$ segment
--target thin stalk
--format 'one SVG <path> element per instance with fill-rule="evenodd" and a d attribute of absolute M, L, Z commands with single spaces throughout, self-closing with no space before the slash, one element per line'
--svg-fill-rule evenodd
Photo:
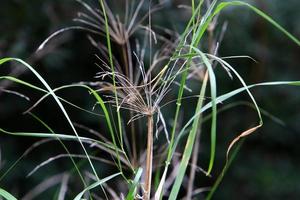
<path fill-rule="evenodd" d="M 200 122 L 196 137 L 195 144 L 192 157 L 192 163 L 189 176 L 189 179 L 187 191 L 187 200 L 191 200 L 192 198 L 192 194 L 194 186 L 194 182 L 196 173 L 196 168 L 198 160 L 198 154 L 200 146 L 200 137 L 202 121 L 201 119 Z M 210 54 L 213 54 L 215 50 L 214 33 L 215 25 L 209 25 L 211 26 L 207 29 L 208 33 L 208 50 Z"/>
<path fill-rule="evenodd" d="M 176 127 L 177 122 L 181 106 L 181 103 L 184 90 L 184 85 L 186 84 L 186 80 L 188 75 L 188 71 L 190 67 L 192 61 L 191 58 L 189 58 L 187 64 L 186 69 L 183 74 L 181 78 L 180 86 L 177 98 L 176 106 L 176 110 L 174 120 L 174 125 L 172 129 L 171 136 L 170 144 L 168 152 L 167 161 L 166 165 L 169 165 L 172 155 L 172 149 L 174 142 L 175 137 Z M 194 27 L 196 23 L 197 23 L 195 17 L 196 8 L 195 10 L 195 4 L 194 0 L 192 0 L 192 17 L 193 15 L 192 23 Z M 197 46 L 198 44 L 198 42 L 194 43 L 193 43 L 189 49 L 189 53 L 193 53 L 193 49 L 192 46 Z M 196 29 L 194 28 L 193 27 L 192 38 L 194 38 L 196 33 Z M 201 0 L 199 3 L 198 7 L 201 7 L 203 0 Z M 198 11 L 199 13 L 200 16 L 200 11 Z"/>
<path fill-rule="evenodd" d="M 123 59 L 125 70 L 125 74 L 132 83 L 132 64 L 129 51 L 130 47 L 130 45 L 129 41 L 128 41 L 123 44 L 122 45 L 122 51 Z M 131 140 L 132 146 L 131 144 L 132 152 L 132 164 L 135 168 L 137 165 L 137 156 L 136 141 L 135 126 L 134 128 L 135 123 L 133 122 L 132 121 L 130 126 L 131 130 Z M 133 112 L 131 110 L 130 112 L 130 118 L 134 117 L 133 116 Z"/>
<path fill-rule="evenodd" d="M 127 46 L 125 42 L 123 45 L 122 43 L 122 51 L 124 65 L 126 78 L 127 76 L 130 80 L 129 70 L 128 59 L 127 50 Z"/>
<path fill-rule="evenodd" d="M 149 115 L 148 116 L 148 124 L 147 143 L 147 148 L 146 165 L 146 169 L 145 188 L 145 192 L 143 196 L 143 199 L 145 200 L 149 200 L 150 198 L 151 188 L 152 170 L 153 151 L 153 115 L 151 114 Z"/>
<path fill-rule="evenodd" d="M 192 198 L 192 194 L 194 186 L 194 182 L 196 173 L 196 168 L 198 160 L 198 155 L 200 147 L 200 137 L 201 127 L 199 127 L 197 132 L 194 149 L 193 152 L 190 172 L 189 176 L 189 180 L 187 190 L 187 195 L 186 200 L 191 200 Z M 202 124 L 198 125 L 201 126 L 201 125 Z"/>
<path fill-rule="evenodd" d="M 113 60 L 111 44 L 110 35 L 107 16 L 106 13 L 106 11 L 103 0 L 99 0 L 100 5 L 104 16 L 105 22 L 105 28 L 107 43 L 109 57 L 110 65 L 112 73 L 113 79 L 114 93 L 116 101 L 116 107 L 118 108 L 119 105 L 118 100 L 118 96 L 116 88 L 115 72 Z M 123 147 L 122 134 L 122 126 L 121 117 L 119 109 L 117 109 L 118 128 L 119 130 L 120 138 L 121 142 L 120 143 L 121 147 Z M 123 176 L 122 166 L 119 159 L 118 158 L 118 163 L 120 170 L 120 171 Z M 123 148 L 122 149 L 123 151 Z M 117 153 L 118 155 L 118 152 Z"/>
<path fill-rule="evenodd" d="M 170 200 L 177 199 L 178 191 L 179 193 L 179 188 L 182 182 L 185 175 L 185 171 L 189 162 L 190 156 L 191 156 L 194 143 L 196 136 L 197 131 L 199 127 L 199 125 L 202 120 L 202 115 L 198 115 L 193 122 L 192 128 L 188 136 L 187 142 L 184 149 L 182 160 L 180 164 L 176 178 L 169 197 L 168 199 Z M 202 108 L 203 107 L 204 99 L 205 94 L 207 86 L 207 83 L 209 79 L 209 74 L 208 70 L 207 70 L 204 77 L 199 96 L 197 105 L 196 112 Z"/>
<path fill-rule="evenodd" d="M 188 74 L 189 67 L 191 63 L 191 59 L 189 57 L 186 68 L 182 76 L 181 77 L 180 86 L 177 98 L 175 115 L 174 118 L 174 124 L 171 133 L 170 142 L 168 150 L 164 172 L 164 174 L 166 174 L 168 170 L 172 156 L 173 147 L 175 140 L 175 134 L 177 127 L 177 123 L 179 116 L 184 88 Z M 178 47 L 175 52 L 180 49 L 180 46 L 184 44 L 184 39 L 187 35 L 191 26 L 193 27 L 192 34 L 192 38 L 195 38 L 196 34 L 196 28 L 198 28 L 194 26 L 197 24 L 196 18 L 195 20 L 197 13 L 200 17 L 200 11 L 202 4 L 204 0 L 200 0 L 197 7 L 195 7 L 195 2 L 196 1 L 192 0 L 192 16 L 183 34 L 182 35 L 182 39 L 179 44 Z M 163 179 L 160 182 L 160 186 L 158 186 L 162 188 L 159 192 L 160 193 L 156 193 L 155 197 L 161 199 L 164 192 L 163 191 L 163 186 L 162 186 L 165 180 L 165 178 L 161 178 Z M 197 46 L 198 45 L 200 41 L 196 40 L 198 41 L 192 43 L 191 47 L 193 46 Z M 189 48 L 189 53 L 193 53 L 192 49 L 193 48 Z M 174 55 L 171 57 L 175 57 L 178 55 Z M 170 63 L 169 61 L 168 66 Z"/>
<path fill-rule="evenodd" d="M 135 127 L 135 123 L 133 120 L 131 123 L 131 135 L 132 151 L 132 158 L 133 156 L 132 164 L 134 168 L 136 167 L 138 163 L 137 158 L 137 148 L 136 143 L 137 145 L 136 140 L 137 142 L 136 138 Z M 131 110 L 130 115 L 131 118 L 133 116 L 133 112 Z"/>

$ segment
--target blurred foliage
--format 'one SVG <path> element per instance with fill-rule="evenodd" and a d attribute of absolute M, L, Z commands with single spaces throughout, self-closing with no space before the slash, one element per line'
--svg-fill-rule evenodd
<path fill-rule="evenodd" d="M 265 126 L 248 138 L 217 191 L 215 199 L 297 199 L 300 195 L 300 171 L 300 159 L 298 155 L 300 138 L 300 114 L 299 110 L 300 94 L 296 88 L 288 88 L 283 87 L 254 89 L 254 93 L 261 107 L 278 117 L 286 123 L 286 127 L 282 127 L 265 117 Z M 79 31 L 68 32 L 51 43 L 49 51 L 42 55 L 33 54 L 37 47 L 52 32 L 62 27 L 72 24 L 72 19 L 81 8 L 75 1 L 48 0 L 33 0 L 29 1 L 15 0 L 1 0 L 0 7 L 0 57 L 10 56 L 23 58 L 34 65 L 38 70 L 53 87 L 66 83 L 92 80 L 97 70 L 94 64 L 96 51 L 89 42 L 85 33 Z M 240 59 L 231 61 L 242 74 L 247 83 L 276 80 L 300 80 L 300 48 L 291 42 L 262 19 L 245 9 L 229 9 L 219 17 L 219 27 L 223 22 L 228 21 L 228 28 L 219 51 L 222 56 L 235 55 L 249 55 L 259 62 L 255 63 L 248 60 Z M 45 167 L 32 177 L 25 178 L 25 175 L 39 163 L 59 152 L 60 148 L 53 148 L 53 143 L 40 147 L 22 161 L 0 184 L 21 196 L 46 177 L 68 168 L 72 165 L 60 160 Z M 228 112 L 220 114 L 218 152 L 218 166 L 214 171 L 213 175 L 218 175 L 225 161 L 225 150 L 231 139 L 240 132 L 256 121 L 255 114 L 251 109 L 238 107 Z M 4 93 L 0 93 L 0 126 L 9 130 L 43 131 L 42 127 L 29 116 L 20 115 L 31 104 L 17 97 Z M 252 2 L 271 16 L 298 38 L 300 38 L 300 0 L 257 0 Z M 0 174 L 26 150 L 36 140 L 1 135 L 0 147 L 1 151 L 1 163 Z M 185 25 L 186 16 L 184 12 L 178 17 L 178 9 L 172 4 L 189 3 L 188 1 L 169 1 L 164 11 L 154 16 L 159 25 L 181 31 Z M 65 132 L 69 131 L 60 113 L 55 111 L 52 100 L 48 100 L 39 106 L 35 111 L 45 121 L 58 132 Z M 69 90 L 61 94 L 73 102 L 91 109 L 94 104 L 88 100 L 88 93 Z M 99 130 L 103 130 L 97 118 L 88 118 L 85 114 L 69 108 L 74 121 L 80 122 Z M 228 80 L 221 70 L 218 76 L 220 84 L 219 94 L 237 87 L 237 82 Z M 9 69 L 0 68 L 0 74 L 19 73 L 21 77 L 34 83 L 38 83 L 31 75 L 16 68 L 21 67 L 12 65 Z M 25 88 L 12 85 L 2 81 L 0 87 L 4 85 L 30 96 L 32 101 L 37 100 L 39 94 Z M 200 164 L 206 166 L 208 156 L 207 147 L 208 135 L 203 134 L 202 150 L 204 154 L 200 154 Z M 201 187 L 214 182 L 214 178 L 206 178 L 195 180 Z M 248 100 L 242 96 L 234 100 Z M 185 106 L 186 112 L 188 113 L 189 107 Z M 70 146 L 75 151 L 79 150 Z M 31 186 L 26 185 L 29 181 Z"/>

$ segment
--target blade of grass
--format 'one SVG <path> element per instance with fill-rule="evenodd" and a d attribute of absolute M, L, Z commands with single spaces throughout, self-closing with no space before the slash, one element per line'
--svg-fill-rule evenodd
<path fill-rule="evenodd" d="M 206 66 L 209 73 L 210 84 L 211 90 L 211 95 L 212 101 L 211 99 L 212 107 L 212 114 L 211 133 L 211 145 L 209 166 L 207 171 L 207 175 L 210 175 L 210 173 L 213 167 L 215 157 L 216 141 L 216 129 L 217 113 L 216 98 L 217 94 L 216 87 L 216 82 L 214 73 L 213 68 L 209 60 L 205 55 L 205 54 L 200 51 L 199 49 L 195 48 L 193 48 L 195 52 L 199 54 L 205 65 Z"/>
<path fill-rule="evenodd" d="M 7 200 L 17 200 L 17 198 L 16 198 L 8 192 L 5 190 L 1 188 L 0 189 L 0 196 L 1 196 Z"/>
<path fill-rule="evenodd" d="M 77 165 L 70 152 L 66 146 L 60 138 L 57 138 L 59 142 L 62 146 L 66 152 L 69 156 L 69 157 L 77 172 L 82 182 L 84 187 L 86 187 L 86 183 Z M 37 116 L 32 113 L 29 114 L 41 124 L 49 131 L 53 134 L 55 135 L 55 132 L 49 127 L 51 126 L 49 126 L 42 120 Z"/>
<path fill-rule="evenodd" d="M 10 76 L 0 76 L 0 80 L 3 79 L 12 81 L 17 83 L 28 87 L 32 89 L 34 89 L 41 92 L 46 93 L 44 96 L 39 99 L 37 103 L 23 113 L 25 114 L 29 113 L 35 106 L 47 97 L 52 95 L 48 92 L 48 91 L 41 88 L 32 84 L 17 78 Z M 103 115 L 92 112 L 88 110 L 82 108 L 62 98 L 58 96 L 57 96 L 60 100 L 70 105 L 71 106 L 76 108 L 80 110 L 88 113 L 94 115 L 99 116 L 103 116 Z M 54 92 L 56 92 L 60 90 L 72 87 L 72 86 L 66 85 L 64 86 L 63 86 L 53 89 Z"/>
<path fill-rule="evenodd" d="M 101 97 L 97 94 L 97 92 L 88 86 L 81 84 L 72 84 L 70 85 L 65 85 L 55 89 L 57 90 L 53 90 L 53 93 L 58 90 L 63 89 L 77 87 L 81 87 L 87 89 L 95 98 L 101 107 L 104 113 L 105 118 L 111 135 L 116 153 L 118 162 L 118 166 L 120 169 L 121 165 L 121 162 L 119 158 L 119 151 L 123 152 L 125 154 L 124 155 L 128 161 L 129 164 L 130 162 L 126 155 L 124 150 L 118 150 L 118 146 L 117 146 L 115 138 L 112 124 L 110 118 L 109 113 L 106 107 L 104 102 Z M 36 90 L 46 93 L 39 101 L 42 100 L 48 96 L 52 95 L 51 93 L 43 89 L 29 83 L 13 77 L 7 76 L 2 76 L 0 79 L 7 79 L 15 82 L 29 87 Z M 76 107 L 77 108 L 78 106 L 75 105 L 67 101 L 62 99 L 65 102 Z M 100 144 L 104 144 L 106 147 L 107 145 L 106 143 L 98 142 Z M 79 107 L 80 108 L 80 110 L 86 110 Z M 134 171 L 133 168 L 134 167 L 131 167 L 132 171 Z"/>
<path fill-rule="evenodd" d="M 139 184 L 139 181 L 142 175 L 143 169 L 141 168 L 139 168 L 136 173 L 135 177 L 132 184 L 131 185 L 128 193 L 126 197 L 126 200 L 134 200 L 135 198 L 136 193 L 138 184 Z"/>
<path fill-rule="evenodd" d="M 239 88 L 227 93 L 220 96 L 216 98 L 216 103 L 218 104 L 223 102 L 234 96 L 239 94 L 247 89 L 264 86 L 284 86 L 282 85 L 291 86 L 300 86 L 300 81 L 279 81 L 275 82 L 266 82 L 254 84 L 247 86 L 246 88 L 244 87 Z M 186 130 L 193 122 L 195 118 L 212 107 L 212 102 L 210 102 L 203 106 L 201 110 L 200 110 L 192 117 L 189 120 L 183 127 L 178 135 L 175 142 L 174 141 L 174 146 L 172 149 L 172 156 L 174 153 L 176 148 L 179 143 L 179 141 L 182 137 L 186 131 Z"/>
<path fill-rule="evenodd" d="M 212 110 L 213 116 L 212 114 L 211 135 L 211 157 L 210 161 L 209 170 L 211 169 L 212 167 L 215 155 L 216 137 L 216 121 L 217 117 L 216 98 L 216 92 L 217 90 L 216 85 L 216 81 L 213 69 L 207 57 L 202 52 L 195 48 L 192 49 L 198 53 L 199 53 L 207 69 L 207 72 L 205 76 L 198 101 L 197 107 L 195 111 L 195 115 L 203 106 L 205 92 L 206 88 L 206 83 L 209 78 L 210 84 L 211 95 L 212 101 Z M 182 159 L 180 163 L 178 174 L 176 177 L 175 182 L 170 193 L 169 200 L 176 199 L 182 183 L 188 164 L 189 160 L 191 156 L 198 127 L 199 127 L 199 123 L 201 119 L 201 115 L 198 115 L 193 122 L 192 128 L 188 136 Z M 206 174 L 209 175 L 210 170 Z"/>
<path fill-rule="evenodd" d="M 212 188 L 209 193 L 205 199 L 206 200 L 210 200 L 220 184 L 223 179 L 225 174 L 228 170 L 240 150 L 240 149 L 244 142 L 245 138 L 244 139 L 239 142 L 239 143 L 235 148 L 231 156 L 228 161 L 225 165 L 221 173 L 218 177 L 215 183 L 214 183 Z"/>
<path fill-rule="evenodd" d="M 181 78 L 179 91 L 178 93 L 177 100 L 176 105 L 177 103 L 174 120 L 174 125 L 171 132 L 171 136 L 166 163 L 163 175 L 160 182 L 159 187 L 159 193 L 156 192 L 155 196 L 161 198 L 161 194 L 163 193 L 163 187 L 168 169 L 173 153 L 172 154 L 174 147 L 173 149 L 175 138 L 176 126 L 178 119 L 180 111 L 182 98 L 185 85 L 188 74 L 188 70 L 190 63 L 188 63 L 185 70 L 184 71 Z M 193 31 L 192 40 L 197 42 L 192 43 L 191 47 L 197 47 L 199 43 L 196 43 L 199 41 L 193 40 L 196 36 L 197 32 L 196 31 L 196 25 L 195 19 L 197 15 L 200 15 L 200 11 L 203 3 L 205 1 L 201 0 L 200 0 L 196 9 L 194 6 L 194 4 L 192 1 L 192 15 L 190 20 L 183 34 L 182 33 L 182 38 L 175 52 L 178 52 L 178 48 L 181 49 L 184 44 L 185 39 L 188 35 L 190 26 L 192 25 L 193 27 L 192 33 Z M 207 17 L 217 1 L 215 0 L 212 3 L 212 5 L 206 14 Z M 169 65 L 173 58 L 178 56 L 180 54 L 180 50 L 179 53 L 175 53 L 172 57 L 167 65 Z M 192 48 L 190 48 L 188 53 L 192 54 Z M 202 27 L 202 24 L 200 24 L 200 27 Z"/>
<path fill-rule="evenodd" d="M 101 186 L 108 181 L 114 178 L 119 175 L 121 175 L 121 172 L 119 172 L 102 179 L 101 180 L 94 183 L 87 187 L 77 195 L 74 199 L 75 200 L 81 200 L 83 195 L 84 195 L 84 193 L 95 188 L 99 186 Z"/>
<path fill-rule="evenodd" d="M 62 112 L 69 124 L 77 138 L 83 150 L 86 155 L 92 170 L 96 177 L 98 177 L 97 173 L 92 162 L 89 157 L 88 153 L 81 140 L 75 128 L 72 123 L 70 118 L 61 102 L 55 94 L 51 88 L 41 75 L 32 67 L 28 64 L 22 60 L 17 58 L 4 58 L 0 60 L 0 65 L 4 64 L 4 63 L 12 61 L 18 62 L 20 63 L 29 69 L 39 80 L 47 89 L 56 102 Z"/>
<path fill-rule="evenodd" d="M 266 20 L 276 28 L 284 34 L 289 38 L 295 43 L 300 46 L 300 41 L 290 33 L 284 28 L 275 21 L 268 15 L 259 9 L 245 2 L 239 1 L 233 1 L 229 2 L 223 2 L 218 5 L 213 15 L 215 15 L 227 7 L 232 6 L 244 6 L 249 8 L 257 14 Z"/>
<path fill-rule="evenodd" d="M 201 115 L 198 115 L 198 117 L 194 119 L 191 131 L 189 133 L 187 141 L 184 150 L 182 158 L 180 164 L 178 172 L 178 174 L 175 179 L 175 181 L 168 199 L 170 200 L 175 199 L 176 199 L 182 183 L 190 157 L 191 156 L 195 138 L 196 136 L 198 126 L 201 119 Z M 200 92 L 200 97 L 199 95 L 197 106 L 196 108 L 196 112 L 201 109 L 203 105 L 205 92 L 206 90 L 206 86 L 208 79 L 208 75 L 206 72 L 205 78 L 204 78 Z"/>
<path fill-rule="evenodd" d="M 105 7 L 103 0 L 98 0 L 100 4 L 100 6 L 102 10 L 105 22 L 105 29 L 107 46 L 109 57 L 109 62 L 111 69 L 112 73 L 112 77 L 113 81 L 114 91 L 116 106 L 118 109 L 119 105 L 118 96 L 116 88 L 115 67 L 114 69 L 114 67 L 112 50 L 111 43 L 110 34 L 109 29 L 108 20 Z M 117 109 L 117 118 L 119 135 L 121 148 L 123 149 L 123 144 L 122 137 L 123 139 L 122 132 L 122 125 L 120 111 L 121 110 Z M 122 168 L 119 169 L 122 171 Z"/>
<path fill-rule="evenodd" d="M 222 2 L 218 4 L 213 13 L 210 14 L 208 18 L 203 25 L 203 28 L 201 25 L 197 31 L 197 38 L 195 39 L 195 43 L 199 43 L 203 35 L 204 34 L 213 18 L 218 14 L 224 9 L 230 6 L 242 6 L 247 7 L 258 15 L 265 19 L 266 20 L 276 28 L 284 34 L 295 43 L 300 46 L 300 41 L 290 33 L 284 28 L 275 21 L 268 15 L 266 14 L 262 11 L 254 6 L 251 5 L 245 2 L 239 1 L 231 1 L 227 2 Z"/>
<path fill-rule="evenodd" d="M 54 133 L 56 134 L 50 133 L 44 133 L 38 132 L 40 133 L 30 132 L 13 132 L 7 131 L 1 128 L 0 127 L 0 132 L 4 133 L 5 134 L 17 136 L 31 137 L 46 138 L 52 138 L 56 139 L 59 138 L 65 140 L 67 140 L 78 141 L 78 137 L 72 135 L 60 134 Z M 115 150 L 116 150 L 115 147 L 108 144 L 102 143 L 96 140 L 90 138 L 78 136 L 81 141 L 87 141 L 95 143 L 98 143 L 105 146 L 110 149 Z M 122 150 L 118 149 L 119 152 L 122 152 Z"/>

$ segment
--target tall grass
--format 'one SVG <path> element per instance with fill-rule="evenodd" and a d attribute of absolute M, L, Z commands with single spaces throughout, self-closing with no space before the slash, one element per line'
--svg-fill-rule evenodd
<path fill-rule="evenodd" d="M 206 196 L 210 200 L 241 146 L 240 140 L 251 134 L 263 125 L 262 115 L 267 113 L 260 109 L 250 89 L 255 87 L 283 85 L 288 86 L 300 86 L 300 81 L 267 82 L 248 85 L 238 71 L 225 60 L 229 58 L 238 58 L 246 56 L 218 57 L 218 48 L 222 38 L 215 38 L 216 21 L 221 12 L 229 6 L 244 7 L 248 8 L 263 18 L 284 34 L 296 44 L 300 46 L 300 41 L 291 34 L 261 10 L 247 3 L 240 1 L 231 1 L 221 2 L 217 1 L 191 0 L 191 15 L 183 33 L 178 33 L 178 37 L 165 37 L 154 30 L 151 15 L 163 8 L 164 3 L 156 4 L 142 0 L 135 4 L 124 0 L 125 13 L 121 19 L 109 6 L 109 2 L 99 0 L 95 8 L 81 0 L 77 0 L 86 11 L 79 13 L 75 20 L 79 25 L 72 27 L 68 27 L 57 31 L 51 35 L 37 48 L 40 52 L 56 36 L 70 30 L 83 30 L 96 36 L 89 36 L 92 45 L 99 49 L 99 53 L 97 66 L 102 70 L 95 76 L 100 80 L 96 82 L 83 82 L 65 85 L 58 88 L 52 88 L 34 67 L 17 58 L 4 58 L 0 60 L 0 64 L 3 68 L 7 62 L 18 62 L 31 71 L 43 85 L 39 86 L 14 77 L 1 75 L 0 79 L 5 79 L 41 92 L 43 96 L 25 113 L 33 112 L 38 105 L 47 98 L 53 98 L 72 130 L 73 134 L 63 134 L 54 132 L 49 126 L 38 117 L 33 115 L 46 129 L 45 133 L 25 132 L 12 132 L 0 128 L 1 133 L 16 136 L 22 136 L 40 138 L 51 138 L 59 141 L 67 153 L 63 155 L 70 158 L 74 167 L 68 173 L 76 176 L 71 172 L 75 170 L 80 177 L 83 184 L 82 191 L 72 198 L 79 200 L 84 196 L 90 199 L 167 199 L 194 198 L 194 184 L 195 168 L 199 151 L 199 138 L 202 131 L 202 125 L 210 120 L 210 156 L 207 169 L 202 169 L 206 176 L 210 176 L 214 166 L 217 142 L 217 116 L 220 111 L 217 105 L 245 91 L 253 103 L 249 104 L 256 110 L 258 121 L 256 125 L 240 133 L 229 145 L 224 155 L 227 161 L 216 182 Z M 97 138 L 80 136 L 72 118 L 66 110 L 64 104 L 70 105 L 88 114 L 98 116 L 107 128 L 107 132 Z M 70 88 L 80 88 L 86 90 L 101 110 L 100 114 L 76 105 L 57 95 L 57 91 L 66 90 Z M 197 104 L 193 111 L 193 115 L 184 124 L 180 123 L 181 106 L 185 98 L 190 98 L 186 94 L 190 79 L 195 73 L 201 86 L 199 94 L 193 97 L 197 99 Z M 219 67 L 223 68 L 230 78 L 236 77 L 240 81 L 241 87 L 218 96 L 218 86 L 215 71 Z M 64 143 L 67 140 L 78 142 L 85 155 L 73 155 Z M 95 163 L 97 159 L 105 163 L 109 163 L 110 168 L 117 172 L 105 177 Z M 100 151 L 112 155 L 108 161 L 106 157 L 98 159 L 87 146 L 95 147 Z M 85 157 L 90 168 L 87 172 L 83 173 L 83 163 L 76 163 L 73 157 Z M 172 106 L 175 112 L 174 116 L 166 120 L 163 111 L 165 105 Z M 111 188 L 109 183 L 112 179 L 127 186 L 126 188 Z M 0 195 L 7 199 L 16 199 L 4 190 L 0 188 Z M 44 163 L 36 167 L 30 175 L 43 166 L 55 160 L 54 156 Z M 65 197 L 64 192 L 68 185 L 65 181 L 58 199 Z M 171 96 L 169 91 L 175 91 L 176 95 L 169 103 L 166 96 Z M 185 191 L 182 187 L 184 178 L 188 178 L 188 187 Z M 0 178 L 0 182 L 13 168 L 18 161 Z M 165 34 L 174 32 L 164 28 Z M 141 123 L 145 124 L 143 129 L 137 128 Z M 203 45 L 205 40 L 209 41 L 207 46 Z M 131 126 L 130 131 L 126 128 L 127 124 Z M 94 182 L 89 185 L 86 180 Z M 102 193 L 97 189 L 100 185 Z"/>

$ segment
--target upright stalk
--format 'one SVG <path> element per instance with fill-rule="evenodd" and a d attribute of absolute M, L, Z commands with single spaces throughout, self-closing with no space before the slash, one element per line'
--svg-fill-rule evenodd
<path fill-rule="evenodd" d="M 132 151 L 132 164 L 134 168 L 138 165 L 137 150 L 137 145 L 136 140 L 137 142 L 136 137 L 137 137 L 135 131 L 136 126 L 134 125 L 138 125 L 133 121 L 132 121 L 130 126 L 131 130 L 131 135 Z M 132 111 L 130 111 L 130 118 L 134 117 L 132 116 L 134 115 Z"/>
<path fill-rule="evenodd" d="M 122 45 L 122 52 L 124 65 L 126 78 L 127 77 L 130 81 L 132 84 L 133 82 L 132 67 L 132 63 L 130 55 L 130 45 L 129 41 L 127 41 L 123 44 Z M 135 125 L 134 121 L 132 121 L 130 126 L 131 130 L 131 141 L 132 147 L 131 145 L 132 151 L 132 164 L 135 168 L 136 167 L 138 162 L 137 159 L 137 153 L 136 142 Z M 130 111 L 130 118 L 132 118 L 134 114 L 132 113 L 134 112 Z"/>
<path fill-rule="evenodd" d="M 197 132 L 196 134 L 195 145 L 193 151 L 191 166 L 189 177 L 188 185 L 187 190 L 187 195 L 186 200 L 192 200 L 192 195 L 194 188 L 194 183 L 196 172 L 198 158 L 198 154 L 200 147 L 200 137 L 201 127 L 199 127 Z M 201 121 L 200 124 L 199 126 L 201 126 Z"/>
<path fill-rule="evenodd" d="M 124 64 L 126 78 L 127 76 L 129 80 L 130 79 L 131 79 L 129 72 L 128 58 L 127 54 L 127 50 L 126 43 L 122 44 L 122 52 Z"/>
<path fill-rule="evenodd" d="M 194 188 L 194 183 L 196 172 L 197 165 L 198 159 L 198 155 L 200 147 L 200 137 L 202 122 L 202 120 L 200 120 L 199 127 L 197 131 L 196 136 L 195 145 L 193 151 L 191 166 L 189 177 L 186 200 L 192 200 L 192 195 Z M 215 49 L 214 34 L 215 26 L 214 24 L 210 24 L 207 30 L 208 34 L 208 50 L 210 54 L 214 54 Z"/>
<path fill-rule="evenodd" d="M 145 192 L 143 196 L 143 200 L 149 200 L 150 198 L 151 188 L 152 170 L 153 151 L 153 115 L 151 114 L 149 115 L 148 116 L 147 122 L 148 126 L 147 141 L 147 147 L 146 164 L 146 168 L 145 187 Z"/>

